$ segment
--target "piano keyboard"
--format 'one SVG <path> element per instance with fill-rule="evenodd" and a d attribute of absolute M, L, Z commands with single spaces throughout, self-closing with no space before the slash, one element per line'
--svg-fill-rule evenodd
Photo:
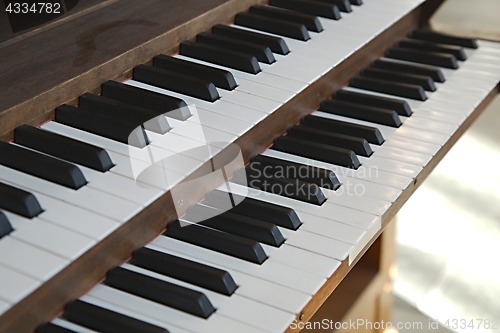
<path fill-rule="evenodd" d="M 461 47 L 470 40 L 436 40 L 416 32 L 409 41 L 393 48 L 369 70 L 365 70 L 346 87 L 260 155 L 262 161 L 276 165 L 313 167 L 338 188 L 314 185 L 299 176 L 298 180 L 315 189 L 315 202 L 247 184 L 236 177 L 194 207 L 180 221 L 173 222 L 166 232 L 135 254 L 130 262 L 110 272 L 107 279 L 68 307 L 62 316 L 39 328 L 36 332 L 111 332 L 132 330 L 146 332 L 283 332 L 344 260 L 351 262 L 381 227 L 381 217 L 481 102 L 499 83 L 500 45 L 478 40 L 479 48 Z M 302 8 L 304 1 L 271 1 L 272 9 L 257 7 L 237 18 L 231 27 L 217 26 L 213 32 L 181 46 L 181 54 L 155 59 L 155 67 L 139 66 L 126 84 L 107 82 L 101 98 L 87 94 L 80 99 L 80 108 L 63 106 L 56 111 L 56 119 L 36 129 L 25 127 L 17 129 L 14 143 L 0 145 L 0 285 L 0 315 L 10 308 L 180 182 L 199 167 L 424 1 L 418 0 L 370 0 L 358 6 L 356 1 L 340 1 L 342 11 L 331 11 L 337 19 L 300 15 L 279 8 Z M 142 169 L 152 167 L 150 157 L 140 152 L 146 146 L 158 161 L 158 156 L 173 158 L 163 171 L 169 183 L 159 184 L 155 179 L 141 178 L 138 187 L 130 159 Z M 226 192 L 247 197 L 239 207 L 200 224 L 193 224 L 195 212 L 226 210 L 220 199 Z M 193 154 L 188 150 L 207 143 L 211 148 L 208 154 Z M 158 107 L 173 104 L 179 107 L 176 111 L 159 116 Z M 109 126 L 104 128 L 89 121 L 81 122 L 80 113 Z M 140 100 L 139 96 L 150 96 L 149 114 Z M 88 111 L 105 108 L 107 117 Z M 177 265 L 175 272 L 166 270 L 162 264 Z M 325 5 L 318 9 L 321 15 L 333 6 Z M 278 23 L 268 15 L 284 15 Z M 299 20 L 311 30 L 289 22 Z M 230 49 L 256 55 L 244 57 Z M 14 162 L 9 154 L 23 157 Z M 183 67 L 185 75 L 174 72 Z M 201 128 L 204 135 L 193 134 Z"/>

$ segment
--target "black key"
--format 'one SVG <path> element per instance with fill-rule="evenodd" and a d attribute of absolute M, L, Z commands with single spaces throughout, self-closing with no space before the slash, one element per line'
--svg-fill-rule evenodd
<path fill-rule="evenodd" d="M 343 12 L 348 13 L 352 12 L 351 2 L 350 4 L 349 0 L 315 0 L 313 1 L 328 3 L 337 5 L 340 11 Z"/>
<path fill-rule="evenodd" d="M 238 236 L 211 229 L 196 224 L 190 225 L 183 225 L 177 220 L 168 224 L 167 229 L 164 235 L 182 241 L 225 254 L 257 264 L 261 264 L 267 259 L 267 255 L 259 242 Z"/>
<path fill-rule="evenodd" d="M 215 310 L 208 298 L 203 293 L 184 287 L 129 270 L 120 267 L 116 267 L 107 273 L 107 277 L 103 283 L 109 286 L 151 301 L 168 306 L 205 319 L 209 317 Z"/>
<path fill-rule="evenodd" d="M 27 149 L 0 141 L 0 164 L 24 173 L 76 190 L 84 186 L 87 182 L 81 170 L 76 166 L 61 160 Z M 35 210 L 30 212 L 37 212 Z"/>
<path fill-rule="evenodd" d="M 236 15 L 235 24 L 266 32 L 267 32 L 303 41 L 308 41 L 310 37 L 306 27 L 302 24 L 298 23 L 294 23 L 282 20 L 274 19 L 250 13 L 240 13 Z"/>
<path fill-rule="evenodd" d="M 77 332 L 58 326 L 51 323 L 47 323 L 43 325 L 38 327 L 35 331 L 35 333 L 75 333 Z"/>
<path fill-rule="evenodd" d="M 427 100 L 426 94 L 424 90 L 421 86 L 417 85 L 400 83 L 394 83 L 390 81 L 356 76 L 351 81 L 351 86 L 357 88 L 383 93 L 391 95 L 409 98 L 421 101 Z"/>
<path fill-rule="evenodd" d="M 14 231 L 9 221 L 3 212 L 0 211 L 0 239 Z M 0 206 L 3 206 L 3 202 L 4 200 L 2 190 L 2 184 L 0 184 L 0 200 L 2 200 L 2 202 L 0 202 Z"/>
<path fill-rule="evenodd" d="M 350 168 L 357 169 L 361 164 L 353 151 L 324 144 L 312 142 L 296 138 L 286 136 L 282 136 L 277 139 L 271 149 L 280 151 L 333 164 Z"/>
<path fill-rule="evenodd" d="M 170 71 L 165 70 L 154 67 L 142 65 L 139 65 L 133 69 L 133 79 L 145 83 L 200 99 L 211 102 L 214 102 L 220 98 L 217 90 L 215 86 L 212 82 L 206 80 L 200 79 Z"/>
<path fill-rule="evenodd" d="M 402 73 L 381 69 L 372 68 L 368 68 L 362 71 L 362 76 L 378 79 L 396 82 L 420 85 L 424 90 L 434 92 L 432 91 L 436 91 L 436 86 L 434 80 L 430 76 Z"/>
<path fill-rule="evenodd" d="M 0 182 L 0 208 L 4 209 L 11 212 L 28 218 L 32 218 L 38 215 L 43 212 L 43 210 L 40 205 L 38 201 L 34 195 L 28 192 L 13 186 Z"/>
<path fill-rule="evenodd" d="M 221 48 L 189 41 L 181 42 L 180 49 L 180 54 L 193 58 L 231 68 L 252 74 L 258 74 L 261 70 L 257 58 L 252 55 L 248 54 L 230 51 Z"/>
<path fill-rule="evenodd" d="M 363 1 L 361 0 L 350 0 L 350 3 L 353 5 L 359 6 L 363 4 Z"/>
<path fill-rule="evenodd" d="M 192 222 L 196 222 L 200 225 L 215 229 L 235 235 L 254 240 L 271 246 L 278 247 L 282 245 L 285 239 L 279 230 L 274 224 L 245 216 L 241 216 L 230 212 L 222 212 L 214 208 L 199 205 L 195 205 L 189 209 L 186 215 L 181 220 Z M 209 216 L 214 216 L 209 218 Z"/>
<path fill-rule="evenodd" d="M 143 148 L 150 142 L 143 128 L 133 123 L 123 120 L 118 120 L 80 108 L 68 105 L 62 105 L 56 109 L 55 121 L 65 125 L 69 126 L 117 141 L 122 143 L 131 145 L 139 148 Z"/>
<path fill-rule="evenodd" d="M 340 9 L 335 5 L 327 4 L 319 2 L 314 1 L 298 0 L 271 0 L 269 4 L 273 6 L 279 7 L 292 10 L 299 12 L 337 20 L 341 19 Z"/>
<path fill-rule="evenodd" d="M 302 180 L 301 181 L 314 184 L 332 190 L 337 190 L 341 185 L 334 172 L 326 169 L 280 159 L 262 155 L 256 155 L 253 159 L 249 167 L 260 171 L 267 174 L 273 175 L 277 178 L 281 175 L 286 178 Z"/>
<path fill-rule="evenodd" d="M 250 13 L 252 13 L 263 16 L 277 19 L 291 22 L 295 23 L 302 24 L 310 31 L 319 32 L 323 31 L 323 28 L 317 16 L 295 12 L 267 6 L 255 5 L 250 8 Z"/>
<path fill-rule="evenodd" d="M 29 192 L 20 189 L 16 187 L 5 184 L 0 182 L 0 207 L 11 212 L 31 219 L 41 213 L 43 210 L 35 196 Z"/>
<path fill-rule="evenodd" d="M 81 326 L 87 327 L 93 330 L 104 333 L 135 333 L 139 332 L 144 333 L 168 333 L 168 330 L 148 323 L 98 306 L 79 300 L 75 300 L 66 306 L 65 312 L 62 314 L 63 318 L 68 320 Z"/>
<path fill-rule="evenodd" d="M 248 187 L 294 199 L 320 206 L 327 200 L 324 195 L 319 186 L 301 181 L 296 179 L 283 178 L 267 177 L 260 172 L 256 172 L 247 166 L 246 172 L 242 169 L 238 170 L 232 180 L 234 182 Z"/>
<path fill-rule="evenodd" d="M 196 40 L 197 42 L 241 53 L 250 54 L 256 57 L 258 61 L 263 63 L 270 64 L 274 63 L 276 60 L 270 48 L 264 45 L 256 44 L 252 43 L 244 42 L 227 37 L 214 34 L 204 33 L 204 32 L 197 35 Z"/>
<path fill-rule="evenodd" d="M 76 140 L 57 134 L 26 125 L 22 125 L 15 130 L 14 142 L 16 143 L 47 154 L 102 172 L 106 172 L 114 166 L 109 155 L 104 149 Z"/>
<path fill-rule="evenodd" d="M 337 100 L 325 100 L 319 109 L 321 111 L 342 116 L 376 123 L 398 128 L 402 123 L 398 115 L 394 110 L 384 109 L 345 102 Z"/>
<path fill-rule="evenodd" d="M 223 36 L 242 41 L 254 44 L 265 45 L 269 47 L 272 52 L 282 55 L 286 55 L 290 52 L 288 47 L 286 43 L 282 38 L 259 33 L 248 31 L 227 26 L 218 24 L 220 25 L 215 25 L 212 29 L 212 33 L 218 35 Z"/>
<path fill-rule="evenodd" d="M 107 81 L 102 86 L 102 96 L 115 99 L 123 102 L 143 108 L 155 111 L 159 114 L 165 114 L 169 117 L 183 121 L 188 119 L 191 115 L 187 107 L 187 105 L 183 100 L 173 97 L 136 87 L 113 81 Z"/>
<path fill-rule="evenodd" d="M 217 87 L 227 90 L 232 90 L 236 88 L 237 84 L 233 75 L 228 71 L 180 59 L 164 55 L 158 55 L 153 60 L 153 66 L 162 69 L 197 78 L 212 82 Z"/>
<path fill-rule="evenodd" d="M 287 136 L 304 140 L 321 143 L 354 151 L 358 155 L 366 157 L 370 157 L 373 152 L 367 140 L 360 138 L 337 133 L 324 131 L 302 125 L 298 125 L 291 128 L 288 133 Z"/>
<path fill-rule="evenodd" d="M 203 204 L 220 209 L 231 209 L 228 211 L 238 214 L 255 218 L 260 220 L 269 222 L 282 227 L 293 230 L 297 230 L 301 224 L 299 217 L 293 209 L 250 198 L 224 192 L 218 190 L 214 190 L 205 197 Z"/>
<path fill-rule="evenodd" d="M 232 295 L 237 288 L 237 286 L 231 275 L 227 271 L 216 268 L 193 261 L 147 248 L 142 248 L 134 252 L 134 253 L 129 263 L 155 272 L 167 276 L 210 290 L 229 296 Z"/>
<path fill-rule="evenodd" d="M 128 121 L 156 133 L 163 134 L 167 133 L 171 128 L 164 115 L 160 115 L 154 111 L 125 103 L 107 97 L 86 93 L 79 97 L 79 107 L 98 113 L 102 114 L 111 118 Z"/>
<path fill-rule="evenodd" d="M 349 135 L 366 139 L 370 143 L 380 145 L 385 141 L 381 132 L 377 128 L 373 127 L 355 124 L 350 123 L 311 115 L 309 115 L 304 118 L 303 123 L 306 127 L 309 127 L 321 130 L 340 134 Z"/>
<path fill-rule="evenodd" d="M 446 44 L 461 46 L 469 48 L 478 49 L 478 44 L 477 39 L 465 38 L 461 38 L 447 35 L 435 32 L 423 30 L 416 30 L 411 33 L 411 38 L 416 39 L 439 43 Z"/>
<path fill-rule="evenodd" d="M 416 51 L 411 49 L 403 48 L 392 48 L 388 50 L 386 57 L 390 58 L 431 65 L 441 67 L 453 69 L 458 69 L 458 62 L 455 56 L 451 55 L 452 54 Z"/>
<path fill-rule="evenodd" d="M 438 67 L 434 67 L 416 64 L 402 63 L 380 59 L 374 62 L 373 66 L 376 68 L 391 70 L 400 72 L 405 73 L 430 76 L 435 82 L 439 82 L 441 83 L 445 82 L 445 78 L 442 70 Z"/>
<path fill-rule="evenodd" d="M 452 54 L 459 60 L 464 61 L 468 58 L 463 47 L 454 45 L 440 44 L 424 41 L 412 39 L 406 39 L 398 43 L 398 46 L 401 47 L 411 49 L 441 53 L 447 53 Z"/>
<path fill-rule="evenodd" d="M 410 116 L 412 112 L 410 105 L 404 100 L 400 99 L 396 99 L 384 97 L 355 92 L 344 90 L 340 90 L 336 92 L 335 97 L 336 100 L 376 107 L 393 110 L 397 112 L 400 116 Z"/>

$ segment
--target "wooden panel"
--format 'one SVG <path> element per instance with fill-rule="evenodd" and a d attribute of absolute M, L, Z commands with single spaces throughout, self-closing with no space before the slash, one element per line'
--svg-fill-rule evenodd
<path fill-rule="evenodd" d="M 210 29 L 214 24 L 232 22 L 236 13 L 248 9 L 252 4 L 265 2 L 262 0 L 149 0 L 145 1 L 121 0 L 88 15 L 76 18 L 67 24 L 57 26 L 0 49 L 0 136 L 0 140 L 8 140 L 12 138 L 14 128 L 24 123 L 38 125 L 54 117 L 54 109 L 61 104 L 74 101 L 76 97 L 86 92 L 98 92 L 100 85 L 107 80 L 126 77 L 132 68 L 141 63 L 146 63 L 158 54 L 175 52 L 180 42 L 194 37 L 197 33 Z"/>

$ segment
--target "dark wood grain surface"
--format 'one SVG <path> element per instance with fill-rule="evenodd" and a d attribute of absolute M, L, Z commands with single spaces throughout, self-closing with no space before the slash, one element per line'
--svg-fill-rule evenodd
<path fill-rule="evenodd" d="M 135 65 L 147 62 L 160 53 L 173 52 L 180 42 L 194 37 L 196 33 L 207 30 L 216 23 L 230 23 L 237 12 L 245 10 L 253 4 L 265 1 L 260 0 L 149 0 L 145 1 L 129 0 L 120 0 L 98 10 L 19 41 L 0 49 L 0 140 L 8 140 L 12 138 L 14 128 L 24 123 L 38 125 L 52 118 L 56 107 L 64 103 L 69 102 L 85 92 L 95 92 L 105 80 L 125 77 Z"/>

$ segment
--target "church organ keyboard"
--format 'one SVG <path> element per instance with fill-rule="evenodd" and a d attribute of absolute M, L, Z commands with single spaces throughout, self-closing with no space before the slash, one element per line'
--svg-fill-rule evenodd
<path fill-rule="evenodd" d="M 53 118 L 37 126 L 14 126 L 10 143 L 0 142 L 0 314 L 0 329 L 7 332 L 115 332 L 283 332 L 334 276 L 345 275 L 415 189 L 498 89 L 500 61 L 500 45 L 492 42 L 456 38 L 418 30 L 419 13 L 424 19 L 436 1 L 406 0 L 327 1 L 271 0 L 269 6 L 246 6 L 231 25 L 217 24 L 208 32 L 197 31 L 189 41 L 180 40 L 179 54 L 155 56 L 150 64 L 135 64 L 127 81 L 110 80 L 122 73 L 100 79 L 102 94 L 85 93 L 78 96 L 78 106 L 57 104 Z M 183 200 L 173 203 L 171 191 L 206 171 L 214 171 L 214 160 L 221 155 L 226 162 L 233 142 L 241 148 L 247 171 L 225 168 L 230 177 L 210 179 L 204 188 L 184 188 Z M 263 168 L 270 170 L 306 168 L 315 177 L 299 175 L 280 177 L 276 173 L 255 183 Z M 164 174 L 167 181 L 161 184 L 156 178 L 138 178 L 130 160 L 142 170 L 148 167 Z M 55 292 L 55 302 L 43 310 L 41 301 Z M 92 273 L 82 282 L 73 280 L 88 269 Z M 240 204 L 226 212 L 228 197 Z M 207 143 L 209 149 L 200 153 L 191 150 Z M 306 194 L 298 194 L 298 184 L 307 187 Z M 166 158 L 167 166 L 151 165 Z M 291 194 L 282 191 L 289 186 L 295 189 Z M 67 280 L 68 287 L 57 286 Z"/>

